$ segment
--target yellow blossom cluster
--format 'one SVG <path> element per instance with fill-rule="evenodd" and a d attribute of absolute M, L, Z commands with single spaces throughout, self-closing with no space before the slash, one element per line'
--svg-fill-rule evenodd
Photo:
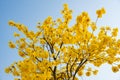
<path fill-rule="evenodd" d="M 112 66 L 112 70 L 114 73 L 118 72 L 120 68 L 120 64 L 116 65 L 118 66 Z"/>
<path fill-rule="evenodd" d="M 77 75 L 76 77 L 77 73 L 79 76 L 86 75 L 86 76 L 97 75 L 98 71 L 98 70 L 86 67 L 86 64 L 92 64 L 96 67 L 100 67 L 102 64 L 107 63 L 111 65 L 112 65 L 117 62 L 117 64 L 120 60 L 120 57 L 117 55 L 120 55 L 120 39 L 116 39 L 118 32 L 118 28 L 113 28 L 113 29 L 108 26 L 104 26 L 100 28 L 98 27 L 97 26 L 97 20 L 102 17 L 103 14 L 105 14 L 105 10 L 106 9 L 102 8 L 101 9 L 96 11 L 98 17 L 96 21 L 95 22 L 91 20 L 89 15 L 87 12 L 83 12 L 79 15 L 76 18 L 76 23 L 69 27 L 69 23 L 72 18 L 72 10 L 70 10 L 67 4 L 63 4 L 64 7 L 61 13 L 63 16 L 63 18 L 58 18 L 55 20 L 50 16 L 47 17 L 42 23 L 38 23 L 38 25 L 36 26 L 38 30 L 36 31 L 30 30 L 29 31 L 27 26 L 23 25 L 24 24 L 17 23 L 11 20 L 9 21 L 9 25 L 16 28 L 22 33 L 25 35 L 23 36 L 15 32 L 13 37 L 18 37 L 16 41 L 14 42 L 10 41 L 9 43 L 9 47 L 12 48 L 16 48 L 18 51 L 18 55 L 22 57 L 24 59 L 23 60 L 16 62 L 12 64 L 8 67 L 5 70 L 6 73 L 12 73 L 14 77 L 15 76 L 16 76 L 15 80 L 78 80 Z M 115 72 L 119 71 L 120 65 L 112 67 L 112 71 Z M 98 34 L 95 32 L 98 28 L 99 30 Z"/>
<path fill-rule="evenodd" d="M 86 72 L 84 70 L 85 70 L 85 66 L 84 69 L 83 68 L 79 69 L 78 74 L 79 76 L 83 76 L 85 74 L 87 76 L 91 76 L 93 73 L 93 75 L 97 75 L 98 74 L 98 70 L 92 70 L 92 68 L 88 68 Z"/>
<path fill-rule="evenodd" d="M 105 9 L 104 8 L 100 8 L 102 9 L 96 11 L 97 16 L 98 18 L 102 18 L 102 15 L 106 13 Z"/>

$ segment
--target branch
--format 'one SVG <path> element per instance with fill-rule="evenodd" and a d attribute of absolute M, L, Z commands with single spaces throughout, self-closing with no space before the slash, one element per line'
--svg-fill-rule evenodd
<path fill-rule="evenodd" d="M 60 52 L 60 50 L 59 50 L 57 54 L 56 58 L 56 60 Z M 63 42 L 62 42 L 60 46 L 60 49 L 62 48 Z"/>
<path fill-rule="evenodd" d="M 46 42 L 50 49 L 50 51 L 53 55 L 54 52 L 53 45 L 48 42 L 45 38 L 44 36 L 43 38 Z M 55 56 L 53 56 L 54 60 L 56 60 Z"/>
<path fill-rule="evenodd" d="M 52 72 L 53 73 L 54 73 L 51 67 L 49 67 Z"/>
<path fill-rule="evenodd" d="M 57 80 L 60 80 L 58 79 L 62 80 L 60 79 L 65 80 L 66 80 L 66 76 L 64 72 L 59 73 L 61 74 L 60 77 L 57 78 Z M 64 77 L 63 78 L 63 76 L 64 76 Z"/>
<path fill-rule="evenodd" d="M 39 60 L 36 56 L 35 59 L 39 62 L 41 62 L 41 60 Z"/>
<path fill-rule="evenodd" d="M 76 74 L 79 70 L 82 65 L 87 62 L 87 59 L 82 59 L 77 68 L 75 71 L 74 75 L 73 76 L 73 80 L 75 79 Z"/>
<path fill-rule="evenodd" d="M 75 63 L 78 59 L 79 58 L 76 58 L 70 68 L 70 71 L 72 77 L 72 68 Z"/>
<path fill-rule="evenodd" d="M 69 80 L 70 76 L 69 75 L 68 67 L 71 57 L 70 57 L 68 62 L 66 66 L 66 70 L 68 78 L 68 80 Z"/>
<path fill-rule="evenodd" d="M 54 80 L 57 80 L 56 75 L 56 71 L 57 67 L 55 65 L 53 72 L 53 74 Z"/>

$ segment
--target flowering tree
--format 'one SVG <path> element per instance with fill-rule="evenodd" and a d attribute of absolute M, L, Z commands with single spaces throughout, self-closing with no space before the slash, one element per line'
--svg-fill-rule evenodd
<path fill-rule="evenodd" d="M 7 73 L 12 73 L 14 77 L 15 76 L 16 76 L 15 80 L 78 80 L 78 76 L 86 75 L 87 76 L 91 76 L 92 74 L 96 75 L 98 72 L 98 70 L 94 69 L 85 65 L 90 64 L 96 66 L 94 67 L 98 67 L 105 63 L 112 65 L 112 69 L 113 73 L 119 71 L 120 66 L 118 63 L 120 60 L 120 56 L 119 58 L 120 52 L 120 39 L 115 38 L 117 37 L 118 29 L 116 28 L 111 29 L 109 26 L 105 26 L 100 28 L 98 33 L 97 34 L 93 33 L 96 31 L 97 27 L 96 23 L 98 19 L 102 17 L 102 15 L 106 13 L 105 12 L 104 8 L 100 8 L 102 9 L 96 11 L 97 17 L 96 21 L 95 22 L 91 20 L 87 12 L 83 12 L 79 15 L 78 15 L 76 19 L 76 23 L 72 26 L 68 25 L 70 21 L 72 18 L 72 10 L 69 9 L 67 4 L 64 4 L 64 8 L 61 12 L 63 16 L 63 18 L 59 18 L 55 20 L 52 19 L 52 17 L 47 17 L 42 24 L 38 23 L 37 27 L 38 31 L 34 31 L 30 30 L 24 25 L 19 23 L 15 23 L 14 21 L 9 21 L 9 25 L 13 27 L 15 27 L 21 32 L 24 34 L 24 37 L 19 34 L 15 32 L 13 36 L 18 37 L 16 41 L 16 42 L 9 41 L 9 47 L 12 48 L 16 48 L 18 51 L 19 56 L 20 56 L 24 59 L 22 60 L 14 63 L 5 69 L 6 74 Z M 114 66 L 113 64 L 117 63 Z"/>

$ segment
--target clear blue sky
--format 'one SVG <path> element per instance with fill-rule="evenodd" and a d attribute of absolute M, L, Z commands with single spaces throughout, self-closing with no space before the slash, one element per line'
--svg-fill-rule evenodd
<path fill-rule="evenodd" d="M 19 22 L 24 24 L 30 28 L 28 29 L 35 29 L 35 26 L 38 21 L 42 21 L 41 22 L 48 16 L 53 16 L 54 19 L 58 17 L 61 17 L 60 12 L 64 3 L 68 3 L 70 8 L 73 9 L 73 21 L 70 23 L 74 23 L 75 17 L 83 11 L 87 11 L 90 15 L 92 20 L 95 20 L 96 18 L 95 11 L 100 8 L 103 7 L 106 9 L 107 13 L 107 14 L 103 16 L 103 18 L 98 21 L 98 25 L 108 25 L 112 27 L 119 27 L 120 25 L 120 0 L 0 0 L 0 80 L 13 80 L 13 79 L 12 75 L 8 75 L 4 73 L 4 68 L 8 66 L 13 62 L 22 59 L 17 55 L 17 51 L 9 48 L 8 45 L 8 41 L 11 40 L 15 40 L 13 36 L 13 32 L 17 31 L 17 30 L 7 25 L 9 20 L 14 20 L 15 22 Z M 119 72 L 115 74 L 111 72 L 110 66 L 106 65 L 102 66 L 101 66 L 99 74 L 96 76 L 88 77 L 87 79 L 84 75 L 83 78 L 85 80 L 120 80 L 120 72 Z"/>

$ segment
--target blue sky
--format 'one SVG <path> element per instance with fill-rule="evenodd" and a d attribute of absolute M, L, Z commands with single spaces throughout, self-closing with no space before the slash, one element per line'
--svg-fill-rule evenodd
<path fill-rule="evenodd" d="M 107 13 L 103 17 L 102 19 L 99 19 L 98 24 L 100 26 L 104 25 L 108 25 L 112 27 L 119 27 L 120 30 L 120 0 L 0 0 L 0 39 L 0 76 L 0 80 L 13 80 L 13 79 L 12 75 L 5 74 L 4 72 L 4 68 L 8 66 L 15 61 L 17 61 L 21 59 L 17 54 L 17 51 L 14 49 L 10 49 L 8 46 L 8 41 L 11 40 L 15 40 L 13 36 L 13 33 L 18 31 L 16 29 L 9 26 L 8 25 L 8 21 L 10 20 L 14 20 L 15 22 L 19 22 L 24 24 L 30 28 L 28 29 L 35 29 L 35 26 L 39 20 L 41 22 L 48 16 L 52 16 L 55 20 L 57 17 L 61 17 L 60 10 L 62 10 L 62 6 L 64 3 L 68 3 L 70 8 L 73 9 L 73 19 L 71 23 L 72 24 L 73 24 L 76 17 L 78 15 L 83 11 L 87 11 L 90 15 L 91 19 L 95 21 L 96 17 L 96 13 L 95 15 L 96 10 L 102 8 L 100 7 L 104 7 L 105 8 Z M 120 78 L 120 72 L 119 72 L 115 74 L 111 72 L 110 66 L 106 65 L 102 65 L 104 66 L 101 66 L 99 74 L 96 76 L 94 76 L 87 78 L 84 76 L 83 77 L 84 80 L 119 80 Z"/>

